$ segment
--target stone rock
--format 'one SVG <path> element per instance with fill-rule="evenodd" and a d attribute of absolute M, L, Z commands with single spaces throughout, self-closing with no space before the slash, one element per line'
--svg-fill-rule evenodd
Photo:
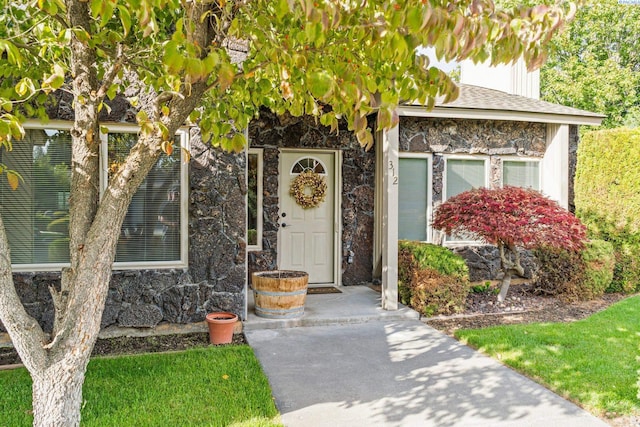
<path fill-rule="evenodd" d="M 237 314 L 242 313 L 243 310 L 237 310 L 236 307 L 244 307 L 244 296 L 236 293 L 222 292 L 213 292 L 209 301 L 206 301 L 203 306 L 206 313 L 220 311 L 232 312 Z M 203 320 L 205 315 L 203 314 Z"/>
<path fill-rule="evenodd" d="M 163 318 L 162 312 L 158 306 L 150 304 L 134 304 L 123 310 L 118 317 L 118 325 L 122 327 L 128 327 L 151 328 L 155 327 Z"/>
<path fill-rule="evenodd" d="M 217 279 L 215 287 L 215 291 L 220 292 L 242 293 L 244 288 L 244 281 L 245 271 L 244 266 L 236 266 L 236 268 L 233 268 L 227 271 L 227 275 L 225 277 L 221 277 Z"/>
<path fill-rule="evenodd" d="M 164 319 L 169 322 L 174 323 L 179 323 L 181 318 L 182 304 L 182 296 L 181 289 L 177 287 L 172 287 L 174 288 L 169 289 L 162 294 L 162 300 L 160 306 L 164 315 Z"/>
<path fill-rule="evenodd" d="M 181 285 L 182 291 L 181 311 L 180 322 L 188 324 L 197 312 L 202 311 L 200 296 L 200 285 L 196 284 L 190 284 L 186 285 Z"/>
<path fill-rule="evenodd" d="M 23 303 L 31 303 L 39 301 L 39 295 L 38 290 L 35 285 L 34 287 L 32 275 L 28 274 L 22 275 L 14 275 L 14 285 L 18 294 L 20 298 Z"/>
<path fill-rule="evenodd" d="M 516 154 L 540 157 L 544 154 L 546 147 L 546 125 L 542 123 L 536 123 L 505 121 L 455 119 L 433 118 L 429 119 L 410 117 L 402 117 L 400 127 L 400 147 L 402 151 L 453 153 L 503 154 Z"/>
<path fill-rule="evenodd" d="M 55 317 L 55 313 L 52 305 L 46 309 L 46 310 L 42 312 L 40 319 L 40 324 L 44 332 L 50 333 L 53 329 L 53 326 Z"/>
<path fill-rule="evenodd" d="M 485 246 L 469 246 L 453 248 L 453 252 L 463 257 L 469 269 L 469 280 L 473 282 L 485 280 L 493 280 L 497 278 L 500 272 L 500 258 L 496 247 L 483 245 Z"/>
<path fill-rule="evenodd" d="M 473 282 L 487 280 L 500 280 L 503 276 L 500 266 L 499 250 L 495 246 L 485 245 L 479 246 L 467 246 L 452 248 L 453 252 L 463 257 L 469 269 L 469 279 Z M 521 263 L 525 273 L 523 278 L 530 279 L 534 276 L 537 269 L 537 265 L 531 252 L 526 250 L 520 250 Z"/>
<path fill-rule="evenodd" d="M 109 326 L 113 325 L 117 323 L 118 317 L 120 310 L 121 305 L 118 303 L 106 303 L 105 307 L 101 321 L 101 330 Z"/>

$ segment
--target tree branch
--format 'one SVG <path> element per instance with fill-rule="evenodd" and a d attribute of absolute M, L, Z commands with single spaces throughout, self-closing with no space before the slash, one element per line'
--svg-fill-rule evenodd
<path fill-rule="evenodd" d="M 114 81 L 118 73 L 121 69 L 127 58 L 124 54 L 124 49 L 122 44 L 118 44 L 116 51 L 116 59 L 109 70 L 105 74 L 102 80 L 101 86 L 98 89 L 96 97 L 98 102 L 102 102 L 109 88 Z"/>
<path fill-rule="evenodd" d="M 27 313 L 15 289 L 12 272 L 9 246 L 3 221 L 0 215 L 0 319 L 7 330 L 14 346 L 20 355 L 23 362 L 29 371 L 45 367 L 46 355 L 43 346 L 47 339 L 45 334 L 36 320 Z"/>
<path fill-rule="evenodd" d="M 523 266 L 521 264 L 521 259 L 520 254 L 517 248 L 513 245 L 508 248 L 513 252 L 515 260 L 513 268 L 519 276 L 523 277 L 525 273 L 524 270 Z"/>

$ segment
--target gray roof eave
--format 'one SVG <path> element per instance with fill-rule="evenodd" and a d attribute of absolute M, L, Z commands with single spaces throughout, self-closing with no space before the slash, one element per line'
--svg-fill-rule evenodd
<path fill-rule="evenodd" d="M 416 103 L 407 103 L 399 108 L 400 116 L 463 118 L 472 119 L 524 121 L 563 124 L 590 125 L 600 125 L 605 116 L 600 114 L 522 96 L 510 94 L 496 90 L 472 85 L 459 84 L 460 92 L 458 99 L 446 104 L 443 98 L 439 98 L 431 111 Z"/>

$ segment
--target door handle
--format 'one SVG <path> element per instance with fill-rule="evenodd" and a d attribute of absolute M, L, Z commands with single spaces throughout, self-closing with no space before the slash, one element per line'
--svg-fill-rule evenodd
<path fill-rule="evenodd" d="M 284 228 L 288 227 L 287 226 L 287 224 L 285 223 L 281 223 L 281 227 Z"/>

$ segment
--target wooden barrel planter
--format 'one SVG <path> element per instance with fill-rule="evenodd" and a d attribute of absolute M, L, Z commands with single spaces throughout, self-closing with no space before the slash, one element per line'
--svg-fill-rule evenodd
<path fill-rule="evenodd" d="M 308 283 L 308 273 L 301 271 L 279 270 L 267 271 L 253 273 L 252 278 L 252 287 L 254 295 L 255 305 L 255 312 L 257 316 L 273 319 L 287 319 L 299 317 L 303 315 Z"/>

